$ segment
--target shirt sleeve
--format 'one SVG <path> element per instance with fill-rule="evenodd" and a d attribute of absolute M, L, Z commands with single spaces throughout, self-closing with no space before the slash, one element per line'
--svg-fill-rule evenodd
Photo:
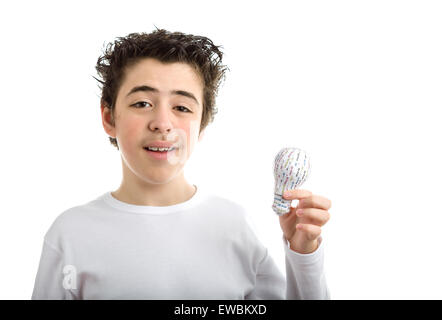
<path fill-rule="evenodd" d="M 43 246 L 39 266 L 36 277 L 33 291 L 31 299 L 34 300 L 70 300 L 74 298 L 70 293 L 71 292 L 63 287 L 63 254 L 45 240 Z"/>
<path fill-rule="evenodd" d="M 254 289 L 250 293 L 245 296 L 245 300 L 253 299 L 258 300 L 262 299 L 271 300 L 298 300 L 302 299 L 313 300 L 331 299 L 326 282 L 323 267 L 323 251 L 322 238 L 320 238 L 319 246 L 313 253 L 307 254 L 300 254 L 290 249 L 287 241 L 283 235 L 285 255 L 286 273 L 286 279 L 280 272 L 271 256 L 268 253 L 267 249 L 264 257 L 261 261 L 258 267 Z"/>
<path fill-rule="evenodd" d="M 291 249 L 287 240 L 283 237 L 285 254 L 286 276 L 287 280 L 286 295 L 288 300 L 298 299 L 319 300 L 326 300 L 330 299 L 330 294 L 326 282 L 324 267 L 324 251 L 322 241 L 322 237 L 318 238 L 319 244 L 318 248 L 314 252 L 307 254 L 301 254 L 296 252 Z"/>
<path fill-rule="evenodd" d="M 258 266 L 255 285 L 252 291 L 245 296 L 245 300 L 281 300 L 285 299 L 285 292 L 286 282 L 283 276 L 277 267 L 277 265 L 269 254 L 267 249 L 265 249 L 265 256 L 261 261 Z"/>

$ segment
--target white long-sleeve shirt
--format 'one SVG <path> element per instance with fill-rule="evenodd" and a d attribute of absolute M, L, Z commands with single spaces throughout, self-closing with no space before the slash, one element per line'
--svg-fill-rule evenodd
<path fill-rule="evenodd" d="M 290 249 L 286 240 L 282 235 L 285 252 L 286 277 L 280 272 L 265 246 L 258 240 L 249 223 L 244 207 L 234 202 L 197 188 L 197 192 L 187 201 L 172 206 L 143 206 L 130 204 L 117 200 L 108 191 L 91 202 L 65 210 L 55 220 L 44 237 L 42 252 L 31 299 L 330 299 L 329 292 L 326 284 L 323 267 L 323 247 L 321 243 L 315 252 L 308 254 L 299 254 Z"/>

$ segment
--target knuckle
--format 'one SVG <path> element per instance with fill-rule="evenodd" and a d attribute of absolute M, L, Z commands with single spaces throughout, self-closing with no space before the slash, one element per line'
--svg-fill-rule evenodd
<path fill-rule="evenodd" d="M 330 219 L 330 214 L 327 210 L 326 213 L 325 218 L 325 222 L 328 222 Z"/>
<path fill-rule="evenodd" d="M 311 241 L 315 239 L 316 237 L 314 233 L 310 232 L 308 235 L 308 239 Z"/>
<path fill-rule="evenodd" d="M 310 240 L 314 240 L 319 236 L 320 232 L 320 229 L 319 231 L 317 230 L 313 230 L 310 228 L 307 233 L 307 238 Z"/>

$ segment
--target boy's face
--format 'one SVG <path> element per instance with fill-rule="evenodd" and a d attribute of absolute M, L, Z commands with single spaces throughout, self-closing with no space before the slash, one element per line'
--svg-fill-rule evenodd
<path fill-rule="evenodd" d="M 146 182 L 155 184 L 168 182 L 180 174 L 185 163 L 192 153 L 195 144 L 198 139 L 203 107 L 203 84 L 197 73 L 190 65 L 183 63 L 173 63 L 165 64 L 153 58 L 143 58 L 134 65 L 126 68 L 124 77 L 117 95 L 114 113 L 115 126 L 111 126 L 111 117 L 109 109 L 101 105 L 103 124 L 106 133 L 117 140 L 123 162 L 124 169 Z M 159 141 L 173 143 L 178 149 L 168 153 L 165 159 L 159 159 L 144 149 L 147 145 Z M 181 91 L 185 94 L 176 94 L 171 91 Z M 145 86 L 138 91 L 133 88 Z"/>

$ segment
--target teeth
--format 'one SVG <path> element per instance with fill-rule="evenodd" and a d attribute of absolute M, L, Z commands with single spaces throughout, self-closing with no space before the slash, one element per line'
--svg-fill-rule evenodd
<path fill-rule="evenodd" d="M 166 151 L 170 151 L 174 149 L 173 147 L 167 148 L 163 148 L 151 147 L 147 147 L 148 150 L 154 151 L 158 151 L 162 152 Z"/>

